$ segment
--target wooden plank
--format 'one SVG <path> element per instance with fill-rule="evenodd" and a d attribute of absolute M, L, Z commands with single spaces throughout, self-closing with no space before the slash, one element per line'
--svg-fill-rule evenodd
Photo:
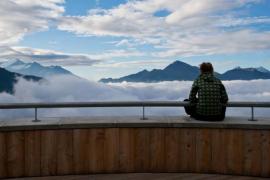
<path fill-rule="evenodd" d="M 226 173 L 230 174 L 241 175 L 243 172 L 244 150 L 243 152 L 244 147 L 243 140 L 243 131 L 245 130 L 235 129 L 226 129 L 226 135 L 225 133 L 226 138 L 227 150 L 226 160 L 227 164 L 227 171 Z"/>
<path fill-rule="evenodd" d="M 40 149 L 41 145 L 40 139 L 41 141 L 40 131 L 26 131 L 24 132 L 25 138 L 25 176 L 40 176 L 41 174 L 41 147 Z"/>
<path fill-rule="evenodd" d="M 8 155 L 7 159 L 8 177 L 23 177 L 24 175 L 24 161 L 25 163 L 24 154 L 24 133 L 19 131 L 15 131 L 17 132 L 8 132 L 7 135 L 6 139 L 7 145 L 7 149 Z"/>
<path fill-rule="evenodd" d="M 149 129 L 150 133 L 150 141 L 148 145 L 150 146 L 150 172 L 164 172 L 165 166 L 165 129 L 163 128 L 151 128 Z"/>
<path fill-rule="evenodd" d="M 181 144 L 179 148 L 181 156 L 180 158 L 179 156 L 180 164 L 180 169 L 184 172 L 195 172 L 196 170 L 196 133 L 197 129 L 187 128 L 182 128 L 184 129 L 180 129 L 180 144 Z"/>
<path fill-rule="evenodd" d="M 54 130 L 11 132 L 0 133 L 0 178 L 8 177 L 17 177 L 28 176 L 74 174 L 117 172 L 162 172 L 166 171 L 173 172 L 197 172 L 222 173 L 242 175 L 262 176 L 266 177 L 270 177 L 270 132 L 266 130 L 214 129 L 171 128 L 99 128 L 98 129 Z"/>
<path fill-rule="evenodd" d="M 135 133 L 134 132 L 135 140 L 135 171 L 138 172 L 149 172 L 150 159 L 149 155 L 150 151 L 149 144 L 150 141 L 149 136 L 149 128 L 136 128 L 134 129 Z"/>
<path fill-rule="evenodd" d="M 209 173 L 211 170 L 211 138 L 210 129 L 205 129 L 201 128 L 196 130 L 196 172 L 199 173 Z"/>
<path fill-rule="evenodd" d="M 261 150 L 262 156 L 261 172 L 261 176 L 266 177 L 270 177 L 270 131 L 268 130 L 261 130 L 261 144 L 258 148 L 262 149 Z"/>
<path fill-rule="evenodd" d="M 57 130 L 44 130 L 42 131 L 41 132 L 41 175 L 44 176 L 50 176 L 57 175 Z"/>
<path fill-rule="evenodd" d="M 104 169 L 104 145 L 105 133 L 105 129 L 103 128 L 99 128 L 95 129 L 90 129 L 90 152 L 89 150 L 90 156 L 90 161 L 91 159 L 89 166 L 90 169 L 88 170 L 92 173 L 101 173 L 105 172 Z"/>
<path fill-rule="evenodd" d="M 104 151 L 104 166 L 105 172 L 114 173 L 120 172 L 119 171 L 119 128 L 106 128 L 105 132 Z"/>
<path fill-rule="evenodd" d="M 132 128 L 120 128 L 119 131 L 119 149 L 120 153 L 119 162 L 120 160 L 119 168 L 120 172 L 128 173 L 135 172 L 135 142 L 134 129 Z"/>
<path fill-rule="evenodd" d="M 166 171 L 169 172 L 179 172 L 180 168 L 180 161 L 179 157 L 183 156 L 180 154 L 179 147 L 181 145 L 180 142 L 180 130 L 177 128 L 166 128 L 165 131 L 165 159 Z"/>
<path fill-rule="evenodd" d="M 6 148 L 5 133 L 1 132 L 0 135 L 0 179 L 3 178 L 7 177 L 7 157 L 6 159 L 7 155 Z"/>
<path fill-rule="evenodd" d="M 85 174 L 89 173 L 89 169 L 90 155 L 89 151 L 90 147 L 90 137 L 89 139 L 90 134 L 88 129 L 74 129 L 73 132 L 73 156 L 74 168 L 75 174 Z"/>
<path fill-rule="evenodd" d="M 73 164 L 73 130 L 57 130 L 57 175 L 73 174 L 74 173 Z"/>
<path fill-rule="evenodd" d="M 244 133 L 244 170 L 243 170 L 245 175 L 257 176 L 261 174 L 261 149 L 260 132 L 257 130 L 245 130 Z"/>
<path fill-rule="evenodd" d="M 225 174 L 226 172 L 226 157 L 227 151 L 226 153 L 227 147 L 227 145 L 225 139 L 226 134 L 226 130 L 222 129 L 214 129 L 212 130 L 211 131 L 211 141 L 212 141 L 211 145 L 212 153 L 211 168 L 211 172 L 214 173 L 220 173 Z"/>

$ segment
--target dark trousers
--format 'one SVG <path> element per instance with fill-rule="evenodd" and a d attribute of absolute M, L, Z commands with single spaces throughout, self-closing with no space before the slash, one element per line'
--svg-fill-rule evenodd
<path fill-rule="evenodd" d="M 222 111 L 220 115 L 202 115 L 197 113 L 196 110 L 196 106 L 185 106 L 184 109 L 185 107 L 185 112 L 193 118 L 197 119 L 195 120 L 208 121 L 220 121 L 224 120 L 226 111 L 226 106 L 222 107 Z M 189 101 L 189 99 L 185 99 L 184 101 Z"/>

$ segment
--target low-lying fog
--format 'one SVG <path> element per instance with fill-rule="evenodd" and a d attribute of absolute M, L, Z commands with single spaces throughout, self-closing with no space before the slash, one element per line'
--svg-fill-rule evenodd
<path fill-rule="evenodd" d="M 0 103 L 31 102 L 49 102 L 96 101 L 130 101 L 149 100 L 153 101 L 158 100 L 165 100 L 180 101 L 188 97 L 192 82 L 190 81 L 178 81 L 154 83 L 126 83 L 128 82 L 119 83 L 105 84 L 96 82 L 92 82 L 85 80 L 67 76 L 63 76 L 59 77 L 54 77 L 47 81 L 40 83 L 26 81 L 20 78 L 15 86 L 15 94 L 13 95 L 2 93 L 0 95 Z M 242 81 L 225 81 L 223 82 L 227 90 L 230 101 L 270 101 L 270 80 L 262 80 Z M 70 116 L 113 115 L 113 116 L 126 115 L 141 115 L 142 108 L 76 108 L 72 109 L 68 108 L 56 109 L 39 109 L 39 117 Z M 184 115 L 183 107 L 173 108 L 175 107 L 158 108 L 152 107 L 154 108 L 146 108 L 146 115 L 157 115 L 161 116 L 168 115 Z M 33 116 L 33 109 L 23 109 L 21 110 L 0 110 L 0 118 L 29 117 Z M 227 115 L 248 116 L 250 115 L 250 108 L 228 108 Z M 260 109 L 255 109 L 255 116 L 270 116 L 270 109 L 264 108 Z"/>

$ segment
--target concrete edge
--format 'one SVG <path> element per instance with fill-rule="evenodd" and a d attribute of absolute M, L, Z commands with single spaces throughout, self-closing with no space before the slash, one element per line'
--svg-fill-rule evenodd
<path fill-rule="evenodd" d="M 75 124 L 69 123 L 71 124 L 57 124 L 35 125 L 17 125 L 1 126 L 0 128 L 0 132 L 9 131 L 19 131 L 40 130 L 47 130 L 68 129 L 80 129 L 101 128 L 200 128 L 221 129 L 243 129 L 264 130 L 270 130 L 270 125 L 258 124 L 257 125 L 251 124 L 220 124 L 210 123 L 212 124 L 204 123 L 171 123 L 90 123 L 85 123 Z"/>

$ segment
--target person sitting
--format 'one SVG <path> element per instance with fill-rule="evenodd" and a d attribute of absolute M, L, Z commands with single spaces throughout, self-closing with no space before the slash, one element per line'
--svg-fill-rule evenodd
<path fill-rule="evenodd" d="M 211 63 L 205 63 L 205 62 L 200 65 L 200 74 L 198 78 L 194 81 L 189 95 L 189 99 L 184 100 L 190 102 L 188 106 L 185 106 L 185 110 L 187 114 L 194 118 L 198 120 L 209 121 L 220 121 L 224 120 L 225 116 L 226 108 L 226 104 L 228 101 L 228 96 L 225 88 L 221 81 L 216 77 L 214 75 L 214 71 L 213 67 Z"/>

